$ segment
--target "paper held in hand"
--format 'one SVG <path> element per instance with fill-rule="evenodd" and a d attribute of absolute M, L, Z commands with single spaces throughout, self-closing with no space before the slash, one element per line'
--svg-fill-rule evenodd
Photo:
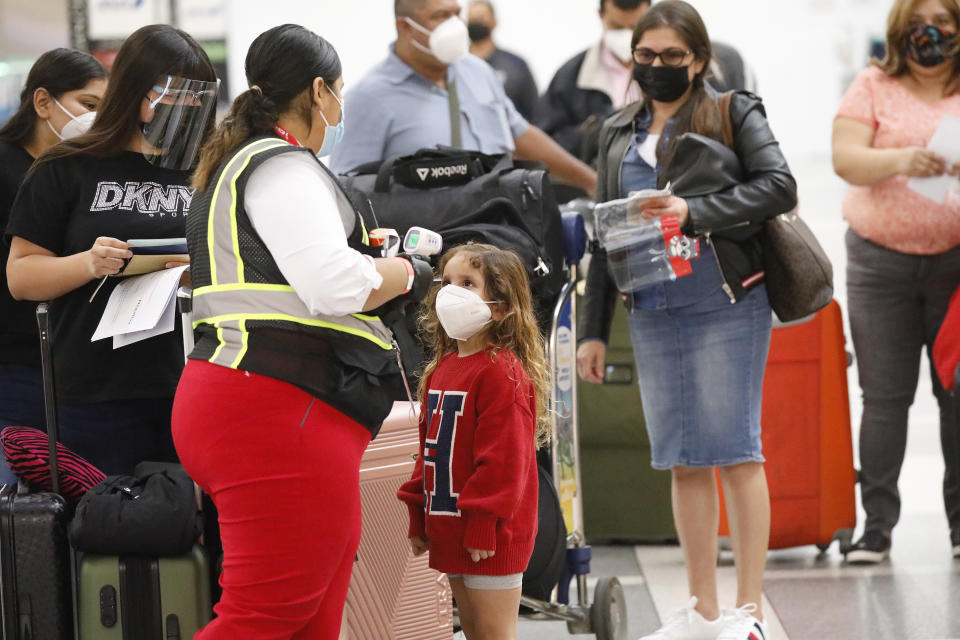
<path fill-rule="evenodd" d="M 960 162 L 960 119 L 947 115 L 942 120 L 926 148 L 941 155 L 947 160 L 948 166 Z M 948 175 L 925 178 L 910 178 L 907 184 L 910 189 L 940 204 L 944 202 L 950 191 L 960 191 L 960 182 L 956 177 Z"/>
<path fill-rule="evenodd" d="M 90 341 L 113 337 L 113 349 L 174 330 L 176 310 L 176 293 L 182 274 L 190 267 L 182 266 L 128 278 L 118 284 L 112 292 L 98 326 Z"/>

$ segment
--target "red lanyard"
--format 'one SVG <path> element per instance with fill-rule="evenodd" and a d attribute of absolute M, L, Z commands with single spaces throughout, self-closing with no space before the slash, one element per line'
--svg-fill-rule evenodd
<path fill-rule="evenodd" d="M 300 142 L 291 134 L 287 131 L 278 125 L 274 126 L 274 132 L 281 138 L 285 141 L 295 146 L 302 146 Z"/>

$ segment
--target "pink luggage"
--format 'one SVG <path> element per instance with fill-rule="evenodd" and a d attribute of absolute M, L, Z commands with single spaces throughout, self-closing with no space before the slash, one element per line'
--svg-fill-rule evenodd
<path fill-rule="evenodd" d="M 418 426 L 407 402 L 395 404 L 379 435 L 369 446 L 363 457 L 360 474 L 363 526 L 363 534 L 348 593 L 341 632 L 341 640 L 451 640 L 453 619 L 451 590 L 445 575 L 428 568 L 428 556 L 413 557 L 407 538 L 408 522 L 407 508 L 395 497 L 400 485 L 410 478 L 419 446 Z"/>

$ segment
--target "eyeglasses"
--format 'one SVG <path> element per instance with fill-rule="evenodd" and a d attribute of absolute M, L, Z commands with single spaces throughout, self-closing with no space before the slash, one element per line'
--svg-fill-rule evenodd
<path fill-rule="evenodd" d="M 166 98 L 170 98 L 174 101 L 201 104 L 205 98 L 215 98 L 218 94 L 220 83 L 219 77 L 215 82 L 202 81 L 178 78 L 167 76 L 165 81 L 161 79 L 163 86 L 157 84 L 152 87 L 152 91 L 157 94 L 157 98 L 151 99 L 151 109 Z"/>
<path fill-rule="evenodd" d="M 657 52 L 648 48 L 638 48 L 633 51 L 633 58 L 636 63 L 642 65 L 651 65 L 659 57 L 664 65 L 674 67 L 681 66 L 685 58 L 694 52 L 691 50 L 685 50 L 673 47 Z"/>
<path fill-rule="evenodd" d="M 192 99 L 200 102 L 204 97 L 216 95 L 217 91 L 213 89 L 203 90 L 179 89 L 165 89 L 157 85 L 152 87 L 153 91 L 160 95 L 160 97 L 170 96 L 177 99 L 184 98 Z"/>

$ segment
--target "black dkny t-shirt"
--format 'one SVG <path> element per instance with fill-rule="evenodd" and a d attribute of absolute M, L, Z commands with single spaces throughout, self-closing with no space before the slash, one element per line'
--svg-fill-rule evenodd
<path fill-rule="evenodd" d="M 120 239 L 185 237 L 185 219 L 192 197 L 188 171 L 176 171 L 153 167 L 140 153 L 126 152 L 107 158 L 73 156 L 44 163 L 26 177 L 13 207 L 5 236 L 19 236 L 64 257 L 90 249 L 99 235 Z M 89 299 L 100 280 L 94 280 L 52 302 L 51 310 L 54 363 L 58 395 L 65 401 L 88 402 L 173 397 L 183 365 L 183 346 L 178 322 L 177 330 L 113 350 L 112 338 L 90 342 L 112 291 L 120 279 L 110 277 L 90 303 Z"/>
<path fill-rule="evenodd" d="M 0 242 L 0 319 L 0 364 L 12 364 L 40 366 L 40 356 L 38 332 L 35 317 L 35 303 L 15 301 L 9 291 L 5 268 L 9 254 L 9 244 Z M 0 230 L 6 227 L 17 192 L 29 168 L 33 162 L 33 157 L 21 146 L 0 140 Z"/>

